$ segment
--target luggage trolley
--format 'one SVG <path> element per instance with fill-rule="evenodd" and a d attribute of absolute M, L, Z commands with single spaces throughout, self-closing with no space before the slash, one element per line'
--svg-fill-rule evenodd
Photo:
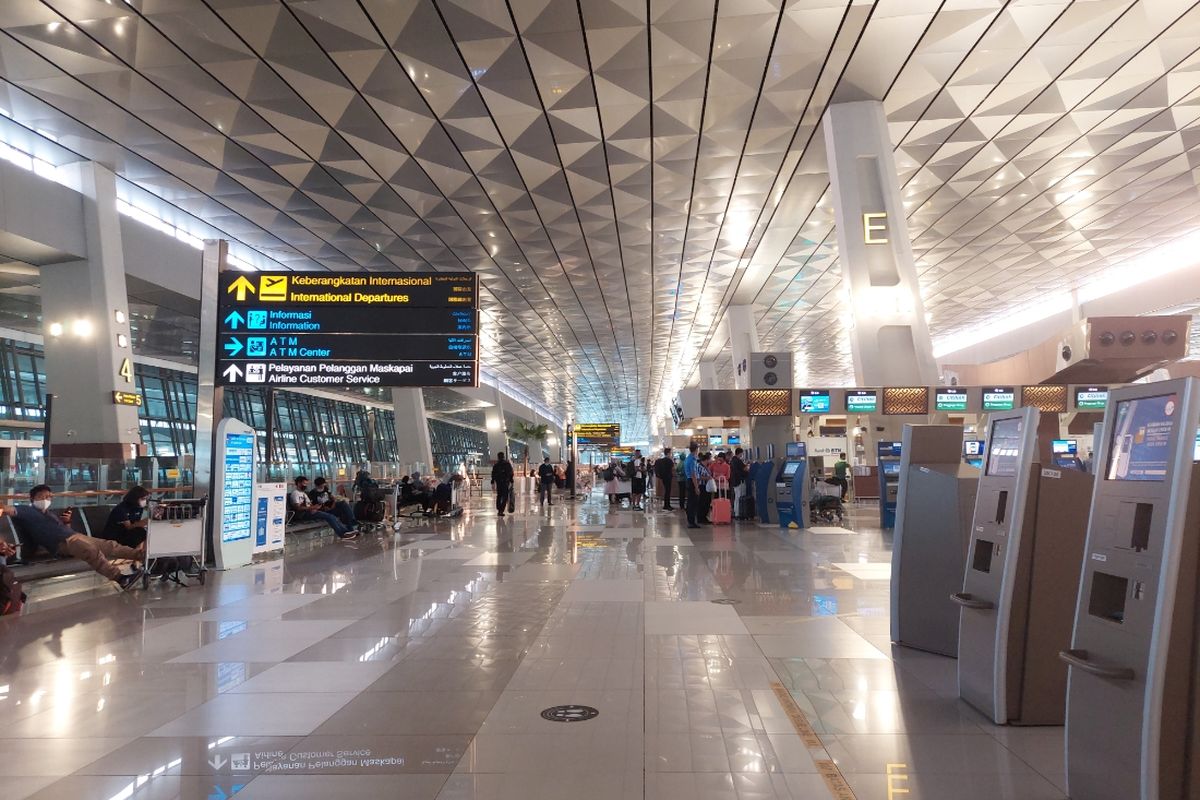
<path fill-rule="evenodd" d="M 148 588 L 153 566 L 160 559 L 175 559 L 170 569 L 163 573 L 161 580 L 169 580 L 186 587 L 183 578 L 196 578 L 202 586 L 206 580 L 206 564 L 205 522 L 208 509 L 208 496 L 199 498 L 176 500 L 164 500 L 154 503 L 151 509 L 146 541 L 145 571 L 142 582 L 144 588 Z M 195 574 L 184 572 L 179 561 L 186 557 L 191 557 L 196 567 Z"/>

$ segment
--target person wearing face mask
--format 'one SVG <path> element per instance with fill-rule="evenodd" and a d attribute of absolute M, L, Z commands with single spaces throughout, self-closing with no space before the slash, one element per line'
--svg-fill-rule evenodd
<path fill-rule="evenodd" d="M 120 504 L 113 508 L 102 531 L 98 534 L 99 538 L 112 540 L 127 547 L 136 548 L 145 541 L 149 517 L 146 512 L 150 494 L 149 490 L 141 486 L 135 486 L 127 492 Z"/>
<path fill-rule="evenodd" d="M 109 559 L 119 559 L 143 562 L 146 547 L 131 548 L 110 540 L 95 538 L 76 533 L 63 520 L 62 516 L 51 511 L 52 490 L 45 484 L 33 487 L 30 492 L 31 505 L 0 507 L 0 514 L 9 516 L 22 541 L 44 549 L 53 555 L 80 559 L 101 575 L 115 582 L 124 590 L 134 585 L 142 576 L 143 570 L 136 564 L 131 572 L 125 574 Z"/>

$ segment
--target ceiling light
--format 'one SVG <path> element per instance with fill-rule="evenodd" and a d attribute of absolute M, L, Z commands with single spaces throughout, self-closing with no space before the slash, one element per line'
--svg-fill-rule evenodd
<path fill-rule="evenodd" d="M 93 329 L 92 323 L 88 320 L 84 319 L 77 319 L 72 324 L 71 330 L 74 335 L 83 338 L 91 336 Z"/>
<path fill-rule="evenodd" d="M 48 326 L 48 332 L 51 337 L 58 337 L 62 335 L 64 330 L 63 325 L 55 321 Z"/>

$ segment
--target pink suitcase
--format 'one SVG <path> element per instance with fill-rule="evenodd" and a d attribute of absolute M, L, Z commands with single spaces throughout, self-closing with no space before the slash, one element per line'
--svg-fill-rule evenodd
<path fill-rule="evenodd" d="M 728 496 L 728 482 L 723 477 L 717 481 L 718 493 L 725 495 L 720 497 L 714 497 L 711 502 L 711 508 L 710 513 L 711 523 L 715 525 L 727 525 L 731 524 L 732 512 L 731 502 Z"/>

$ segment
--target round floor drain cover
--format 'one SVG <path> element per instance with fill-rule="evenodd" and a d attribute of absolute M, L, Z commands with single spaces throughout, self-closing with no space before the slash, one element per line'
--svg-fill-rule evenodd
<path fill-rule="evenodd" d="M 740 603 L 741 601 L 731 598 L 721 598 L 719 599 L 715 599 L 711 601 L 712 603 L 726 605 L 732 605 Z"/>
<path fill-rule="evenodd" d="M 580 705 L 562 705 L 545 709 L 541 713 L 542 718 L 549 721 L 562 722 L 577 722 L 590 720 L 598 716 L 599 712 L 596 708 Z"/>

